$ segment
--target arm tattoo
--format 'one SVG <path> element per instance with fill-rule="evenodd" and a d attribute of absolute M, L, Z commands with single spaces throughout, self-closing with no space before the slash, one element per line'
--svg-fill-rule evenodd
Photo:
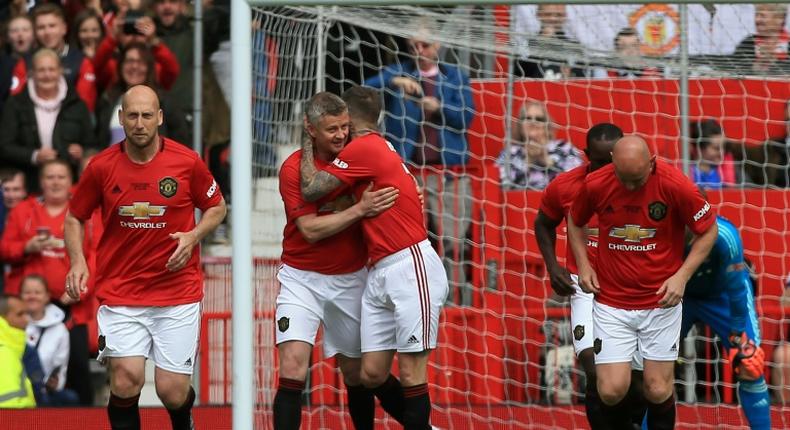
<path fill-rule="evenodd" d="M 301 182 L 301 189 L 303 197 L 310 202 L 315 201 L 342 185 L 342 182 L 336 177 L 324 171 L 320 171 L 315 167 L 312 143 L 309 139 L 305 139 L 302 143 L 302 157 L 300 166 Z"/>

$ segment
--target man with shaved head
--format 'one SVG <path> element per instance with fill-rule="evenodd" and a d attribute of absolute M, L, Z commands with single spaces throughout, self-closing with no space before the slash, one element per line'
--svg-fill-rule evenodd
<path fill-rule="evenodd" d="M 682 299 L 686 283 L 711 250 L 717 236 L 715 213 L 690 180 L 677 169 L 651 155 L 646 142 L 638 136 L 625 136 L 617 142 L 612 151 L 612 164 L 588 175 L 571 208 L 568 218 L 568 236 L 578 267 L 579 282 L 582 290 L 596 294 L 593 308 L 594 340 L 597 386 L 605 415 L 612 429 L 631 429 L 630 406 L 624 399 L 631 381 L 631 360 L 638 351 L 644 360 L 644 393 L 648 407 L 648 429 L 672 429 L 675 422 L 674 363 L 677 358 L 682 314 Z M 583 227 L 597 215 L 599 246 L 594 270 L 587 255 L 587 232 Z M 686 226 L 696 236 L 684 261 L 684 237 Z"/>
<path fill-rule="evenodd" d="M 148 86 L 138 85 L 128 90 L 123 97 L 119 118 L 127 138 L 95 156 L 84 172 L 71 201 L 70 211 L 65 223 L 65 240 L 71 263 L 66 282 L 66 292 L 78 300 L 88 287 L 89 274 L 82 243 L 84 224 L 98 208 L 105 231 L 98 245 L 95 284 L 101 305 L 98 312 L 99 336 L 99 360 L 109 362 L 111 389 L 108 412 L 112 429 L 140 429 L 138 399 L 145 380 L 145 362 L 149 357 L 154 361 L 156 393 L 168 410 L 173 430 L 193 430 L 191 410 L 196 396 L 189 383 L 196 358 L 203 280 L 200 268 L 198 243 L 220 223 L 226 212 L 225 202 L 215 180 L 197 154 L 178 142 L 160 136 L 157 130 L 164 118 L 156 93 Z M 194 208 L 204 211 L 200 221 L 195 225 Z"/>
<path fill-rule="evenodd" d="M 606 123 L 598 123 L 587 132 L 585 153 L 588 163 L 561 174 L 551 181 L 543 194 L 535 225 L 536 238 L 547 268 L 553 291 L 560 296 L 570 296 L 571 308 L 571 325 L 573 329 L 573 346 L 586 375 L 585 407 L 588 421 L 593 430 L 610 428 L 602 412 L 600 399 L 597 392 L 593 342 L 594 337 L 593 322 L 593 294 L 582 291 L 578 283 L 577 266 L 569 245 L 566 254 L 567 269 L 558 263 L 555 251 L 556 245 L 556 231 L 569 212 L 577 193 L 588 175 L 612 162 L 611 152 L 614 145 L 623 135 L 622 130 L 614 124 Z M 644 413 L 644 403 L 641 393 L 641 361 L 636 360 L 632 377 L 632 389 L 629 393 L 631 408 L 634 412 L 635 421 L 641 424 Z M 589 259 L 594 261 L 598 244 L 596 220 L 588 223 L 589 240 L 586 247 Z"/>

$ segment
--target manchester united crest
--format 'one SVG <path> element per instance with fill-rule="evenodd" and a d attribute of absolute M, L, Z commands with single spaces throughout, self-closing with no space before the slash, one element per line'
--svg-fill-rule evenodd
<path fill-rule="evenodd" d="M 585 333 L 585 327 L 582 325 L 576 325 L 573 331 L 574 339 L 577 341 L 579 341 L 584 337 Z"/>
<path fill-rule="evenodd" d="M 159 191 L 162 196 L 166 198 L 173 197 L 177 193 L 178 183 L 174 178 L 170 177 L 163 177 L 159 182 Z"/>
<path fill-rule="evenodd" d="M 594 352 L 595 354 L 599 354 L 601 352 L 602 346 L 602 341 L 600 338 L 596 338 L 594 341 L 594 346 L 593 344 Z"/>
<path fill-rule="evenodd" d="M 285 332 L 289 327 L 289 318 L 285 317 L 281 317 L 277 322 L 278 328 L 280 332 Z"/>
<path fill-rule="evenodd" d="M 655 221 L 659 221 L 663 220 L 666 216 L 667 212 L 667 206 L 664 202 L 656 201 L 648 204 L 648 213 L 651 219 Z"/>

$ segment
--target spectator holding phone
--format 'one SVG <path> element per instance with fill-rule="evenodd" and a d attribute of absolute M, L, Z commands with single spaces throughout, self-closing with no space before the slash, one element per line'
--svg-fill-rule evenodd
<path fill-rule="evenodd" d="M 109 27 L 110 31 L 100 43 L 93 60 L 97 73 L 98 86 L 102 91 L 117 83 L 119 76 L 117 69 L 120 54 L 127 45 L 134 43 L 142 43 L 150 49 L 155 61 L 155 75 L 157 83 L 163 90 L 170 90 L 181 72 L 180 66 L 177 58 L 169 48 L 157 35 L 157 26 L 153 19 L 138 10 L 126 9 L 122 8 L 118 11 Z"/>
<path fill-rule="evenodd" d="M 43 164 L 40 176 L 42 195 L 38 198 L 25 200 L 16 207 L 9 216 L 0 245 L 0 257 L 11 264 L 12 270 L 6 274 L 6 293 L 18 295 L 23 280 L 29 274 L 40 274 L 46 281 L 50 297 L 70 310 L 70 339 L 71 345 L 69 371 L 67 377 L 68 386 L 78 393 L 81 405 L 92 405 L 92 393 L 88 364 L 88 322 L 95 317 L 96 303 L 92 288 L 77 302 L 65 294 L 65 280 L 70 264 L 66 253 L 63 232 L 72 186 L 71 165 L 63 160 L 56 159 Z M 85 251 L 89 259 L 94 245 L 93 228 L 86 228 Z"/>
<path fill-rule="evenodd" d="M 70 350 L 69 332 L 64 323 L 65 313 L 58 307 L 50 302 L 50 296 L 46 280 L 43 276 L 35 274 L 26 275 L 22 281 L 20 297 L 24 303 L 30 320 L 26 328 L 27 342 L 29 347 L 34 348 L 38 355 L 43 371 L 43 379 L 48 402 L 45 406 L 64 406 L 75 405 L 79 402 L 76 393 L 65 388 Z"/>

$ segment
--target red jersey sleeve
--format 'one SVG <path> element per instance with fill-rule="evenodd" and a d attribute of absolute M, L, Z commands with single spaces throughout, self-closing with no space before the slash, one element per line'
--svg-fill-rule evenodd
<path fill-rule="evenodd" d="M 20 263 L 24 261 L 25 257 L 24 249 L 27 241 L 31 238 L 25 236 L 24 227 L 25 223 L 30 217 L 29 205 L 25 203 L 19 205 L 10 211 L 0 244 L 0 255 L 5 262 L 10 263 Z"/>
<path fill-rule="evenodd" d="M 679 210 L 679 214 L 684 223 L 696 234 L 701 234 L 708 230 L 716 221 L 715 210 L 701 195 L 692 181 L 684 176 L 681 176 L 674 197 L 678 205 Z"/>
<path fill-rule="evenodd" d="M 371 167 L 371 163 L 365 161 L 376 159 L 377 156 L 373 150 L 374 147 L 366 142 L 350 142 L 330 165 L 323 169 L 345 183 L 350 185 L 360 180 L 369 179 L 374 178 L 374 173 Z"/>
<path fill-rule="evenodd" d="M 551 181 L 543 193 L 539 210 L 547 217 L 555 221 L 562 221 L 564 214 L 560 193 L 561 191 L 557 181 Z"/>
<path fill-rule="evenodd" d="M 588 182 L 585 181 L 581 186 L 577 194 L 571 207 L 570 213 L 573 219 L 574 224 L 579 227 L 586 225 L 594 214 L 594 197 L 588 188 Z"/>
<path fill-rule="evenodd" d="M 20 58 L 17 62 L 12 72 L 12 80 L 10 90 L 10 95 L 16 95 L 22 92 L 25 86 L 26 82 L 26 77 L 27 67 L 24 58 Z"/>
<path fill-rule="evenodd" d="M 314 214 L 318 212 L 318 207 L 316 203 L 306 202 L 302 196 L 300 186 L 300 172 L 294 165 L 290 164 L 286 165 L 284 164 L 281 169 L 279 177 L 279 185 L 280 193 L 284 203 L 287 220 L 292 221 L 302 216 L 310 214 Z"/>
<path fill-rule="evenodd" d="M 152 47 L 152 52 L 156 62 L 157 79 L 162 88 L 166 90 L 170 90 L 179 76 L 180 70 L 180 65 L 177 58 L 164 42 L 160 42 L 159 44 Z"/>
<path fill-rule="evenodd" d="M 94 67 L 92 62 L 89 58 L 84 58 L 81 65 L 76 84 L 76 90 L 81 99 L 85 102 L 90 112 L 94 112 L 95 108 L 97 95 L 96 80 L 96 75 L 94 71 Z"/>
<path fill-rule="evenodd" d="M 99 207 L 102 195 L 102 187 L 101 182 L 95 167 L 95 163 L 90 163 L 82 174 L 75 190 L 69 203 L 69 210 L 72 215 L 83 222 L 87 222 L 91 217 L 95 209 Z"/>
<path fill-rule="evenodd" d="M 117 46 L 117 41 L 111 36 L 111 32 L 108 32 L 108 34 L 101 42 L 97 48 L 93 60 L 94 69 L 96 72 L 97 84 L 100 89 L 105 89 L 111 85 L 113 81 L 115 68 L 114 67 L 113 55 Z"/>
<path fill-rule="evenodd" d="M 203 211 L 215 206 L 219 205 L 222 199 L 222 194 L 216 181 L 205 164 L 200 158 L 196 158 L 193 168 L 191 182 L 190 180 L 191 193 L 195 206 Z"/>

